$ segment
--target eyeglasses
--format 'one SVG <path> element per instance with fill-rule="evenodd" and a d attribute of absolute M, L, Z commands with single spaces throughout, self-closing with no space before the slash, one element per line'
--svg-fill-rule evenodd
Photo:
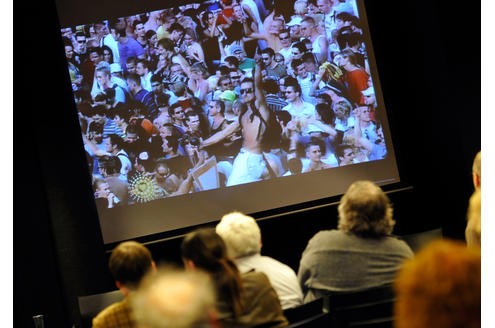
<path fill-rule="evenodd" d="M 240 79 L 241 76 L 233 75 L 235 76 L 230 76 L 231 79 Z"/>
<path fill-rule="evenodd" d="M 242 95 L 248 93 L 253 93 L 253 89 L 251 88 L 247 88 L 249 89 L 240 89 L 240 94 Z"/>
<path fill-rule="evenodd" d="M 285 37 L 280 37 L 279 35 L 279 39 L 282 40 L 287 40 L 291 38 L 289 36 Z"/>
<path fill-rule="evenodd" d="M 82 43 L 81 44 L 86 42 L 86 40 L 77 40 L 78 43 Z"/>
<path fill-rule="evenodd" d="M 181 110 L 179 111 L 173 112 L 177 115 L 184 113 L 184 112 L 185 111 Z"/>
<path fill-rule="evenodd" d="M 267 61 L 271 58 L 267 57 L 262 57 L 262 58 L 263 61 Z"/>

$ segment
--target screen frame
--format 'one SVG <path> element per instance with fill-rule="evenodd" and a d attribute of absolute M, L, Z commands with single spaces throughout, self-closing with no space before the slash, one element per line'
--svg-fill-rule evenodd
<path fill-rule="evenodd" d="M 342 181 L 338 179 L 344 175 L 352 175 L 352 181 L 359 179 L 369 179 L 381 186 L 389 186 L 400 185 L 400 177 L 392 139 L 388 117 L 389 114 L 385 104 L 371 39 L 363 0 L 356 0 L 360 19 L 364 26 L 363 32 L 378 106 L 387 114 L 380 117 L 383 124 L 388 156 L 384 159 L 295 176 L 284 177 L 243 185 L 229 187 L 227 194 L 224 189 L 211 190 L 140 204 L 98 212 L 100 227 L 104 244 L 110 244 L 129 239 L 149 240 L 162 237 L 178 235 L 193 228 L 218 221 L 224 213 L 235 210 L 247 213 L 258 219 L 262 219 L 275 213 L 280 214 L 296 208 L 301 209 L 334 202 L 346 191 L 350 180 Z M 109 19 L 162 9 L 155 0 L 138 5 L 126 0 L 119 10 L 112 10 L 112 16 L 101 17 L 90 10 L 81 15 L 77 10 L 78 6 L 69 1 L 57 0 L 57 6 L 61 27 L 82 24 L 89 24 L 100 19 Z M 265 195 L 282 195 L 279 190 L 290 190 L 290 194 L 284 193 L 285 199 L 271 199 Z M 112 0 L 107 0 L 101 4 L 99 13 L 105 12 L 105 8 L 111 6 Z M 321 182 L 333 183 L 335 192 L 329 195 L 325 184 Z M 171 211 L 164 215 L 164 200 Z M 122 221 L 126 222 L 126 232 L 115 227 L 122 227 Z M 202 204 L 198 208 L 194 206 L 182 206 L 187 203 Z M 193 1 L 174 1 L 177 5 L 190 3 Z M 306 185 L 312 188 L 294 188 L 301 185 Z M 84 17 L 95 15 L 90 21 Z M 376 170 L 379 165 L 384 171 Z M 166 219 L 173 217 L 172 223 Z M 392 172 L 393 179 L 388 176 Z"/>

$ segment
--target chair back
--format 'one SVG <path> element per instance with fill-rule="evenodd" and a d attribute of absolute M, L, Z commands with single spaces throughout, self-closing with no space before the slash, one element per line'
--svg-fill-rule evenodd
<path fill-rule="evenodd" d="M 400 236 L 399 237 L 408 244 L 415 254 L 422 248 L 429 243 L 437 239 L 442 238 L 443 235 L 441 227 L 437 229 L 434 229 L 416 233 Z"/>
<path fill-rule="evenodd" d="M 329 313 L 325 312 L 321 312 L 321 313 L 306 318 L 289 324 L 288 328 L 320 328 L 331 327 L 330 324 L 330 318 Z"/>
<path fill-rule="evenodd" d="M 294 323 L 317 315 L 323 313 L 323 298 L 318 298 L 314 300 L 300 305 L 292 308 L 284 309 L 284 315 L 290 323 Z"/>
<path fill-rule="evenodd" d="M 377 287 L 355 292 L 335 293 L 328 295 L 328 302 L 331 326 L 337 328 L 356 327 L 365 328 L 393 328 L 393 322 L 395 295 L 392 285 L 384 285 L 386 286 Z"/>

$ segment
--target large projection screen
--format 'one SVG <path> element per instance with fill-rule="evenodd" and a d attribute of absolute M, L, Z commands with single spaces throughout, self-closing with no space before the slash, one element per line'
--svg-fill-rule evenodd
<path fill-rule="evenodd" d="M 216 1 L 88 1 L 58 0 L 57 5 L 62 37 L 68 64 L 68 79 L 72 85 L 75 98 L 74 109 L 78 111 L 95 197 L 104 244 L 183 229 L 219 220 L 223 214 L 235 210 L 250 214 L 273 210 L 283 212 L 285 208 L 299 204 L 332 198 L 344 193 L 351 182 L 360 179 L 369 179 L 380 185 L 394 184 L 400 181 L 378 73 L 370 39 L 363 0 L 353 0 L 336 3 L 318 0 L 316 7 L 300 1 L 275 1 L 277 15 L 274 20 L 268 1 Z M 202 166 L 194 166 L 199 158 L 187 155 L 192 146 L 209 138 L 213 133 L 207 130 L 199 132 L 180 116 L 166 115 L 167 109 L 183 98 L 172 98 L 181 86 L 170 72 L 177 60 L 183 71 L 199 66 L 195 62 L 202 62 L 210 93 L 204 100 L 183 101 L 178 108 L 191 112 L 198 111 L 204 124 L 212 126 L 214 120 L 208 111 L 212 98 L 225 100 L 228 112 L 232 98 L 239 99 L 240 108 L 249 100 L 238 92 L 247 86 L 242 83 L 236 87 L 233 80 L 230 93 L 220 89 L 212 76 L 219 73 L 215 68 L 225 64 L 225 56 L 236 56 L 238 47 L 227 43 L 235 44 L 234 21 L 244 25 L 247 16 L 248 35 L 255 41 L 243 40 L 244 57 L 270 56 L 262 50 L 272 44 L 276 52 L 284 55 L 277 64 L 285 69 L 286 76 L 274 69 L 263 73 L 264 82 L 284 85 L 289 92 L 276 94 L 286 98 L 284 106 L 267 108 L 267 115 L 284 118 L 277 112 L 287 110 L 288 120 L 283 122 L 286 132 L 279 131 L 278 146 L 270 151 L 254 154 L 248 162 L 238 148 L 231 154 L 216 154 L 207 147 L 200 153 L 206 161 Z M 151 95 L 135 97 L 145 104 L 140 115 L 135 110 L 134 89 L 130 88 L 124 50 L 131 52 L 123 43 L 137 40 L 142 48 L 135 52 L 136 56 L 144 59 L 152 75 L 159 75 L 166 91 L 172 96 L 165 105 L 154 94 L 145 75 L 141 80 Z M 200 16 L 218 13 L 232 17 L 216 21 L 225 54 L 216 59 L 212 54 L 211 41 L 218 41 L 218 37 L 206 38 Z M 193 32 L 194 47 L 200 46 L 205 60 L 189 53 L 191 34 L 166 31 L 159 25 L 170 19 Z M 106 58 L 90 54 L 92 48 L 101 48 L 101 44 L 113 44 L 121 59 L 101 64 Z M 253 61 L 241 59 L 241 71 L 233 70 L 233 75 L 252 76 Z M 154 41 L 158 38 L 171 38 L 175 46 L 174 52 L 164 52 Z M 139 126 L 140 147 L 134 144 L 133 130 L 128 130 L 117 120 L 123 116 L 126 124 Z M 237 133 L 238 142 L 245 150 L 250 126 L 244 125 Z M 130 171 L 109 174 L 108 163 L 115 163 L 115 156 L 124 169 L 128 164 Z M 124 26 L 127 37 L 119 47 L 113 28 Z M 110 134 L 122 135 L 124 154 L 113 146 L 119 141 L 107 141 Z M 239 174 L 243 169 L 248 171 L 249 178 L 230 183 L 233 172 Z M 98 103 L 102 95 L 110 97 L 125 95 L 121 104 L 112 108 L 115 98 Z M 172 129 L 174 137 L 170 138 L 160 124 L 181 125 L 182 129 Z M 298 62 L 304 38 L 310 39 L 307 54 Z M 327 67 L 321 82 L 310 90 L 322 66 Z M 348 165 L 338 155 L 342 150 L 354 157 Z M 197 71 L 182 78 L 191 90 L 196 84 L 188 84 L 187 79 L 197 79 Z M 117 62 L 123 72 L 120 82 L 113 77 Z M 288 47 L 283 47 L 284 28 L 291 32 Z M 105 74 L 105 66 L 111 69 L 108 83 L 99 76 Z M 192 187 L 183 192 L 180 186 L 188 178 Z M 325 38 L 326 57 L 317 38 Z M 229 112 L 229 123 L 238 120 L 235 112 Z M 337 116 L 348 108 L 348 117 L 339 120 Z M 172 151 L 174 140 L 185 141 Z M 268 123 L 261 130 L 262 134 L 274 126 Z M 102 135 L 98 136 L 98 123 L 104 126 Z M 105 105 L 107 112 L 103 116 L 98 109 Z M 293 85 L 294 80 L 302 89 L 300 93 Z M 202 97 L 201 90 L 189 97 Z M 159 70 L 160 60 L 165 63 L 163 70 Z M 188 63 L 184 67 L 177 54 Z M 305 109 L 299 111 L 300 99 Z M 290 61 L 301 64 L 293 68 Z M 313 67 L 308 57 L 314 58 Z M 228 144 L 224 138 L 219 144 Z"/>

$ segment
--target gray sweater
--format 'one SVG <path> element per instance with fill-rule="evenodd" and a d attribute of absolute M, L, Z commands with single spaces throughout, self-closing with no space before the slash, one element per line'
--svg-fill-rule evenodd
<path fill-rule="evenodd" d="M 302 255 L 299 267 L 298 278 L 304 294 L 304 301 L 308 302 L 326 293 L 356 291 L 392 283 L 398 269 L 404 260 L 413 256 L 413 252 L 406 243 L 394 237 L 370 238 L 364 238 L 351 233 L 347 233 L 337 230 L 319 231 L 311 238 Z"/>

